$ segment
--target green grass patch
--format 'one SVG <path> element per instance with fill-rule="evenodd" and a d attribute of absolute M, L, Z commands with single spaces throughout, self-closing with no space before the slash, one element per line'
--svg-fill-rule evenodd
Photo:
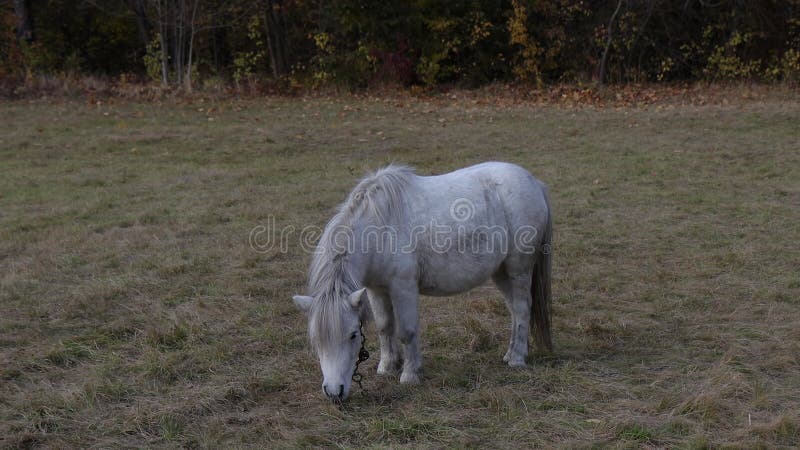
<path fill-rule="evenodd" d="M 643 426 L 639 424 L 629 424 L 621 427 L 617 432 L 617 437 L 626 440 L 642 443 L 646 443 L 654 439 L 654 433 Z"/>

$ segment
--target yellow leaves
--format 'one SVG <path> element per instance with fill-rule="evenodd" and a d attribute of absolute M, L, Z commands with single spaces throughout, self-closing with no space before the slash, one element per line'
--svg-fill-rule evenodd
<path fill-rule="evenodd" d="M 535 81 L 537 85 L 542 85 L 541 74 L 538 59 L 541 53 L 541 49 L 528 33 L 527 25 L 528 15 L 525 7 L 520 0 L 513 0 L 512 5 L 513 13 L 508 22 L 508 29 L 510 37 L 510 43 L 513 45 L 518 45 L 522 47 L 516 59 L 517 60 L 512 70 L 517 79 L 524 81 Z"/>
<path fill-rule="evenodd" d="M 470 44 L 474 46 L 480 41 L 484 40 L 490 36 L 491 32 L 492 23 L 487 20 L 483 19 L 476 14 L 475 15 L 474 20 L 472 24 L 470 36 Z"/>
<path fill-rule="evenodd" d="M 233 78 L 238 83 L 247 78 L 253 77 L 260 62 L 266 58 L 266 51 L 263 44 L 262 35 L 260 31 L 260 21 L 258 15 L 252 15 L 247 24 L 247 33 L 248 39 L 255 45 L 255 50 L 236 52 L 233 61 L 234 71 Z"/>
<path fill-rule="evenodd" d="M 663 81 L 675 65 L 674 60 L 670 56 L 661 61 L 660 69 L 657 77 L 658 81 Z"/>
<path fill-rule="evenodd" d="M 335 49 L 332 37 L 329 33 L 325 32 L 321 32 L 319 33 L 311 34 L 311 38 L 313 39 L 315 44 L 318 49 L 328 54 L 332 54 Z"/>
<path fill-rule="evenodd" d="M 257 15 L 253 15 L 248 22 L 247 26 L 248 34 L 248 38 L 256 42 L 257 45 L 261 45 L 261 40 L 260 26 L 259 28 L 260 23 L 259 19 Z"/>
<path fill-rule="evenodd" d="M 162 69 L 163 55 L 161 47 L 161 36 L 159 33 L 155 33 L 152 40 L 146 45 L 146 52 L 143 57 L 143 61 L 148 75 L 154 81 L 160 80 L 162 76 Z"/>
<path fill-rule="evenodd" d="M 429 28 L 433 31 L 438 32 L 446 32 L 450 31 L 456 27 L 458 23 L 455 19 L 447 19 L 442 18 L 438 19 L 428 20 L 426 23 Z"/>
<path fill-rule="evenodd" d="M 513 0 L 512 3 L 513 14 L 509 20 L 508 27 L 510 38 L 510 43 L 525 46 L 529 45 L 529 38 L 526 24 L 527 18 L 527 12 L 525 6 L 518 0 Z"/>

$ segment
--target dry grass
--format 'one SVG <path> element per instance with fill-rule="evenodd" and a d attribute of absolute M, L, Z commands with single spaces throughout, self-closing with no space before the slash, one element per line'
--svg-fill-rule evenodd
<path fill-rule="evenodd" d="M 713 107 L 667 103 L 640 108 L 576 109 L 518 105 L 500 107 L 489 102 L 342 98 L 231 100 L 210 104 L 67 103 L 17 102 L 0 105 L 0 447 L 311 446 L 517 447 L 526 446 L 767 447 L 800 445 L 800 283 L 797 246 L 800 236 L 800 99 L 793 91 L 764 100 L 735 98 Z M 303 287 L 308 259 L 294 237 L 287 251 L 256 252 L 248 245 L 249 230 L 273 217 L 279 226 L 322 225 L 364 171 L 394 160 L 415 165 L 421 173 L 438 173 L 491 158 L 521 163 L 550 185 L 555 213 L 555 356 L 533 355 L 529 369 L 513 370 L 502 364 L 509 321 L 497 291 L 487 286 L 453 299 L 427 299 L 423 304 L 425 384 L 410 388 L 374 376 L 375 357 L 369 361 L 365 395 L 359 393 L 340 411 L 320 397 L 318 367 L 306 344 L 304 320 L 288 299 Z"/>

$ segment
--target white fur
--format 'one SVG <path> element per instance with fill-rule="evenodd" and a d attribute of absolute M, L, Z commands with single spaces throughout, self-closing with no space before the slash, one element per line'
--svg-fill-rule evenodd
<path fill-rule="evenodd" d="M 418 383 L 422 374 L 422 363 L 419 347 L 419 294 L 445 296 L 469 290 L 492 278 L 505 296 L 512 318 L 512 331 L 509 347 L 503 359 L 511 366 L 525 365 L 531 321 L 531 304 L 546 320 L 537 330 L 545 346 L 549 348 L 549 253 L 540 250 L 550 243 L 550 213 L 545 186 L 519 166 L 491 161 L 439 176 L 418 176 L 406 167 L 390 166 L 366 177 L 359 183 L 326 227 L 311 265 L 309 277 L 309 296 L 294 296 L 295 304 L 309 312 L 309 336 L 320 358 L 324 391 L 334 400 L 345 400 L 349 394 L 353 369 L 361 342 L 358 323 L 373 316 L 379 333 L 381 353 L 378 374 L 392 374 L 402 368 L 400 383 Z M 537 232 L 530 241 L 537 251 L 520 248 L 514 239 L 529 228 Z M 341 245 L 342 235 L 336 230 L 346 230 L 351 236 L 346 245 Z M 365 287 L 368 301 L 363 301 Z"/>

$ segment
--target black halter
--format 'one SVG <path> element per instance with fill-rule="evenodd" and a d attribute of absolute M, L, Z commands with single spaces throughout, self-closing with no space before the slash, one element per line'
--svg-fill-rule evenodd
<path fill-rule="evenodd" d="M 363 322 L 360 322 L 360 331 L 362 339 L 361 348 L 360 348 L 357 361 L 356 360 L 354 371 L 352 377 L 352 381 L 358 384 L 362 391 L 364 390 L 362 383 L 363 378 L 363 374 L 358 371 L 360 363 L 366 361 L 369 357 L 369 353 L 365 347 L 366 336 L 363 332 Z"/>

